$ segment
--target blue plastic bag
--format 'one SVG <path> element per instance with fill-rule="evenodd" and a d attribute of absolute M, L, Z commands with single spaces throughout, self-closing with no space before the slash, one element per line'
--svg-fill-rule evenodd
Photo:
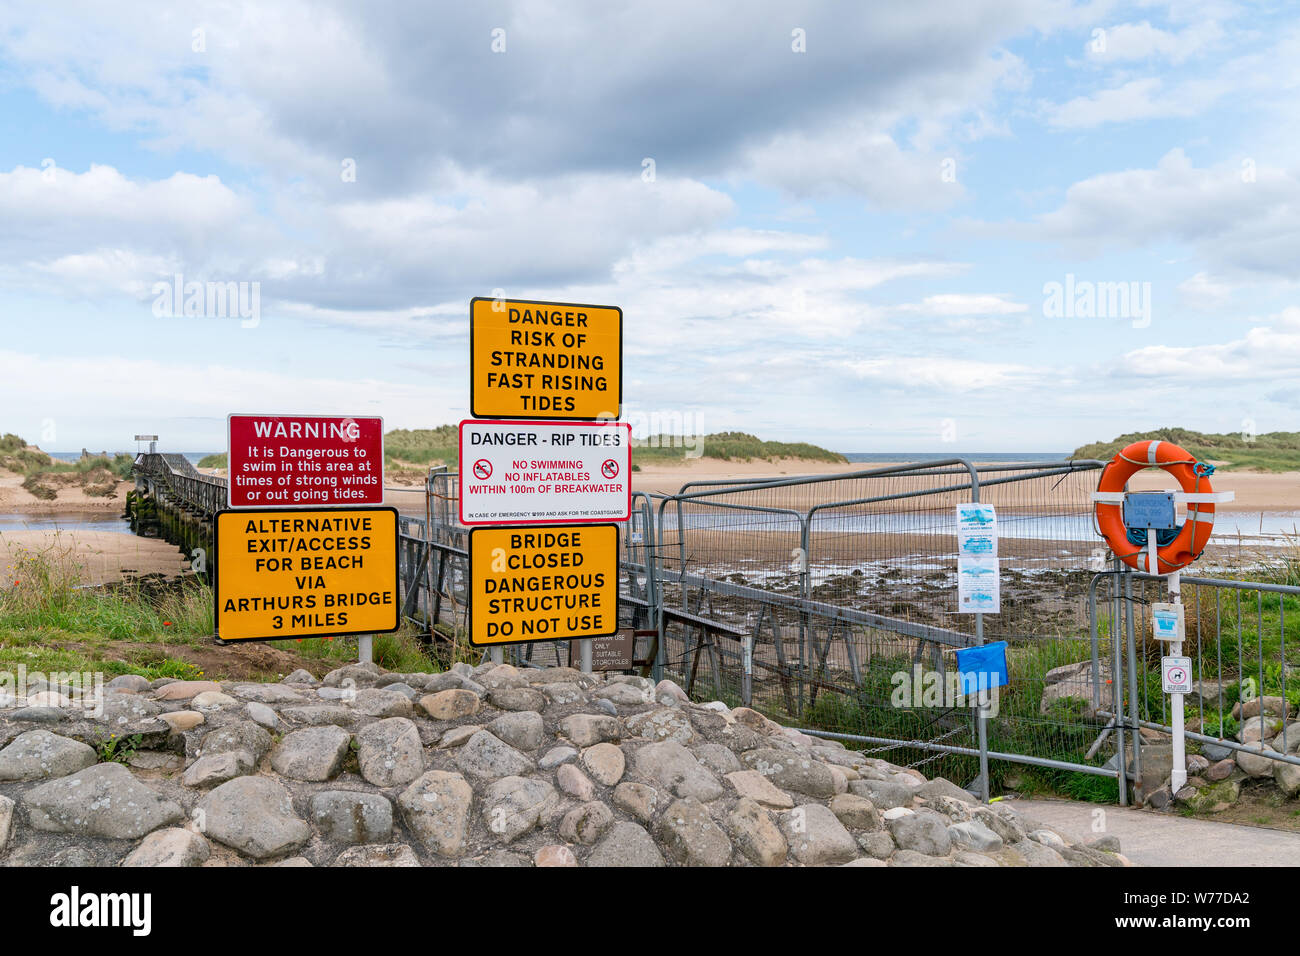
<path fill-rule="evenodd" d="M 957 669 L 959 673 L 962 693 L 968 696 L 996 687 L 1006 686 L 1009 682 L 1006 654 L 1007 644 L 1004 640 L 979 646 L 970 647 L 956 650 Z"/>

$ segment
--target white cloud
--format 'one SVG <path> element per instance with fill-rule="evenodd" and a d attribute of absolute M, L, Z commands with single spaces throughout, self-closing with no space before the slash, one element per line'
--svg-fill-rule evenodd
<path fill-rule="evenodd" d="M 1008 294 L 955 293 L 927 296 L 919 303 L 904 304 L 896 307 L 898 312 L 932 316 L 971 316 L 1016 314 L 1028 312 L 1028 305 L 1013 301 Z"/>
<path fill-rule="evenodd" d="M 992 389 L 1007 391 L 1044 383 L 1044 370 L 1012 363 L 973 360 L 938 356 L 892 356 L 885 358 L 847 361 L 842 364 L 859 379 L 878 384 L 940 390 L 959 393 Z"/>
<path fill-rule="evenodd" d="M 1295 172 L 1262 163 L 1231 161 L 1208 167 L 1197 167 L 1182 149 L 1171 149 L 1154 168 L 1102 173 L 1070 185 L 1061 206 L 1028 224 L 984 225 L 981 232 L 1030 240 L 1060 241 L 1071 253 L 1086 255 L 1170 240 L 1191 244 L 1210 272 L 1221 278 L 1266 276 L 1293 279 L 1300 277 L 1300 180 Z"/>
<path fill-rule="evenodd" d="M 1279 375 L 1292 379 L 1300 372 L 1300 307 L 1291 307 L 1271 317 L 1270 324 L 1251 328 L 1244 337 L 1224 343 L 1190 346 L 1154 345 L 1126 353 L 1115 366 L 1114 375 L 1124 378 L 1152 378 L 1201 384 L 1209 382 L 1232 383 L 1255 383 Z"/>
<path fill-rule="evenodd" d="M 1198 272 L 1182 282 L 1177 286 L 1180 302 L 1191 308 L 1208 311 L 1215 310 L 1227 304 L 1231 298 L 1233 290 L 1233 284 L 1222 281 L 1204 272 Z"/>
<path fill-rule="evenodd" d="M 1089 59 L 1095 62 L 1108 63 L 1159 58 L 1177 64 L 1221 41 L 1225 33 L 1218 22 L 1211 19 L 1195 21 L 1180 31 L 1168 31 L 1154 27 L 1147 20 L 1137 23 L 1121 23 L 1104 29 L 1104 33 L 1089 39 L 1085 46 Z"/>
<path fill-rule="evenodd" d="M 952 205 L 966 196 L 965 187 L 955 179 L 956 157 L 901 148 L 887 132 L 864 129 L 837 129 L 813 137 L 801 132 L 782 134 L 752 152 L 744 168 L 745 175 L 761 182 L 772 183 L 799 200 L 849 195 L 865 197 L 871 204 L 884 209 L 938 209 Z"/>
<path fill-rule="evenodd" d="M 1064 128 L 1094 127 L 1107 123 L 1116 123 L 1175 116 L 1184 117 L 1196 115 L 1206 104 L 1191 99 L 1182 88 L 1167 92 L 1165 81 L 1156 76 L 1131 80 L 1116 88 L 1104 89 L 1088 95 L 1078 97 L 1048 110 L 1048 120 L 1051 125 Z"/>
<path fill-rule="evenodd" d="M 802 0 L 720 0 L 705 7 L 690 0 L 664 0 L 653 12 L 591 4 L 565 10 L 506 0 L 488 16 L 473 6 L 441 8 L 435 23 L 419 0 L 394 0 L 378 18 L 347 2 L 214 2 L 163 12 L 148 3 L 82 4 L 74 11 L 22 4 L 0 11 L 0 51 L 14 76 L 57 107 L 89 111 L 112 129 L 136 132 L 161 149 L 197 149 L 225 156 L 279 184 L 301 182 L 325 194 L 337 187 L 341 159 L 358 160 L 356 191 L 396 196 L 432 188 L 449 166 L 497 177 L 543 180 L 554 174 L 599 171 L 637 175 L 643 156 L 655 157 L 663 174 L 699 178 L 741 170 L 770 171 L 775 184 L 804 192 L 845 189 L 895 204 L 905 195 L 927 203 L 942 193 L 890 191 L 879 178 L 910 180 L 911 152 L 924 167 L 952 135 L 975 136 L 997 128 L 984 114 L 1000 88 L 1023 88 L 1029 71 L 1004 45 L 1027 30 L 1058 28 L 1081 12 L 1055 0 L 916 0 L 902 8 L 876 4 L 831 7 Z M 787 154 L 804 143 L 824 149 L 814 171 L 800 172 Z M 896 156 L 889 130 L 899 124 L 913 129 L 913 142 Z M 791 26 L 805 30 L 808 53 L 791 51 Z M 506 52 L 492 53 L 493 27 L 505 29 Z M 204 29 L 204 51 L 192 50 L 194 29 Z M 748 152 L 766 148 L 764 162 L 753 166 Z"/>
<path fill-rule="evenodd" d="M 13 426 L 38 432 L 37 423 L 50 418 L 58 429 L 59 445 L 75 447 L 79 436 L 91 433 L 127 435 L 141 423 L 185 422 L 188 432 L 205 431 L 212 437 L 220 433 L 225 412 L 248 408 L 251 402 L 262 408 L 301 409 L 307 395 L 313 410 L 322 414 L 345 414 L 377 410 L 385 416 L 387 427 L 409 427 L 451 419 L 445 409 L 464 403 L 462 391 L 439 379 L 419 386 L 355 377 L 295 376 L 282 369 L 120 356 L 73 356 L 0 350 L 0 404 Z"/>

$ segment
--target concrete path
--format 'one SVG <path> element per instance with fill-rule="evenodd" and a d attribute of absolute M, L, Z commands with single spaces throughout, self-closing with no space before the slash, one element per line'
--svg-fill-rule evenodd
<path fill-rule="evenodd" d="M 1300 833 L 1215 822 L 1128 808 L 1065 800 L 1007 799 L 1006 803 L 1031 819 L 1042 823 L 1077 841 L 1093 839 L 1105 833 L 1119 837 L 1122 853 L 1138 866 L 1229 867 L 1300 865 Z M 1098 810 L 1104 811 L 1104 830 L 1096 830 L 1094 822 Z"/>

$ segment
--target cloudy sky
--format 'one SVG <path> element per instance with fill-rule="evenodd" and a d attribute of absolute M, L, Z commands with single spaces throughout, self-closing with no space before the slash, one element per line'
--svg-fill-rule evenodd
<path fill-rule="evenodd" d="M 382 413 L 389 427 L 434 426 L 468 416 L 468 299 L 483 294 L 619 305 L 625 312 L 625 410 L 638 416 L 825 444 L 842 451 L 1054 451 L 1162 424 L 1219 431 L 1296 429 L 1300 394 L 1300 18 L 1287 3 L 1013 0 L 887 3 L 691 2 L 256 3 L 0 3 L 0 425 L 56 451 L 130 447 L 134 432 L 159 432 L 170 450 L 221 449 L 227 411 Z M 184 282 L 239 283 L 258 294 L 257 316 L 168 314 L 176 275 Z"/>

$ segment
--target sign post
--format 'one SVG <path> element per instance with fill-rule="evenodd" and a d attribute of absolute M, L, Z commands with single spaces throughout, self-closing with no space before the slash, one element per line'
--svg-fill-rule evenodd
<path fill-rule="evenodd" d="M 1187 775 L 1185 750 L 1184 695 L 1191 692 L 1191 660 L 1183 656 L 1184 627 L 1180 588 L 1180 571 L 1173 571 L 1168 578 L 1169 589 L 1176 611 L 1169 656 L 1162 658 L 1162 676 L 1163 690 L 1171 695 L 1172 761 L 1170 788 L 1174 794 L 1186 785 Z M 1157 630 L 1157 637 L 1162 629 L 1168 632 L 1168 611 L 1162 619 L 1153 612 L 1153 625 Z M 1148 531 L 1149 541 L 1155 540 L 1155 531 Z"/>
<path fill-rule="evenodd" d="M 492 421 L 462 421 L 460 430 L 459 493 L 461 523 L 471 527 L 471 645 L 489 646 L 492 661 L 503 661 L 502 645 L 541 640 L 578 640 L 581 670 L 592 672 L 593 638 L 612 635 L 618 627 L 618 530 L 610 522 L 630 519 L 631 427 L 619 423 L 622 397 L 622 311 L 618 307 L 540 301 L 476 297 L 470 302 L 471 416 Z M 543 593 L 561 579 L 568 594 L 529 593 L 504 598 L 523 580 Z M 583 566 L 591 573 L 552 574 Z"/>
<path fill-rule="evenodd" d="M 959 613 L 975 613 L 975 644 L 984 645 L 983 614 L 1000 612 L 1000 568 L 998 554 L 998 535 L 996 510 L 993 505 L 979 503 L 979 484 L 973 484 L 971 504 L 957 504 L 958 558 L 958 597 Z M 988 765 L 987 722 L 990 689 L 986 688 L 976 694 L 976 718 L 980 768 L 979 778 L 982 802 L 988 804 L 990 796 Z"/>
<path fill-rule="evenodd" d="M 1155 639 L 1169 642 L 1169 654 L 1162 657 L 1162 689 L 1171 696 L 1172 765 L 1169 785 L 1175 794 L 1186 784 L 1184 696 L 1191 692 L 1192 662 L 1182 654 L 1185 629 L 1180 590 L 1180 571 L 1202 555 L 1212 534 L 1215 505 L 1233 500 L 1233 492 L 1213 492 L 1209 479 L 1215 468 L 1173 443 L 1158 439 L 1133 442 L 1116 453 L 1103 471 L 1093 495 L 1095 526 L 1115 556 L 1125 596 L 1131 600 L 1131 582 L 1123 564 L 1137 572 L 1167 579 L 1172 603 L 1152 606 L 1152 625 Z M 1181 491 L 1129 492 L 1128 480 L 1144 468 L 1160 469 L 1178 480 Z M 1141 751 L 1135 701 L 1130 701 L 1129 727 L 1134 739 L 1133 770 L 1129 772 L 1122 753 L 1124 736 L 1120 729 L 1120 798 L 1123 803 L 1130 774 L 1140 780 Z M 1134 619 L 1131 602 L 1126 617 L 1132 659 Z M 1125 721 L 1117 690 L 1115 722 Z M 1129 683 L 1136 688 L 1135 663 L 1129 659 Z M 1179 505 L 1187 506 L 1185 519 L 1180 522 L 1176 513 Z"/>
<path fill-rule="evenodd" d="M 620 416 L 622 388 L 622 310 L 616 307 L 477 297 L 471 300 L 471 414 L 476 418 L 521 419 L 617 420 Z"/>
<path fill-rule="evenodd" d="M 373 416 L 350 416 L 235 413 L 227 416 L 228 482 L 227 507 L 235 512 L 248 510 L 359 509 L 335 514 L 359 514 L 361 509 L 384 504 L 383 418 Z M 298 585 L 298 590 L 316 592 L 327 588 L 323 578 L 308 573 L 308 555 L 283 556 L 273 571 L 270 562 L 257 562 L 253 572 L 258 585 L 278 586 L 285 580 L 276 576 L 280 569 L 296 569 L 295 581 L 316 583 Z M 361 662 L 373 661 L 373 633 L 396 629 L 400 615 L 389 628 L 385 619 L 367 633 L 358 635 L 358 657 Z M 370 616 L 359 608 L 351 611 L 329 611 L 323 620 L 348 620 L 350 629 L 337 633 L 354 633 L 367 628 L 354 626 Z M 348 565 L 346 555 L 332 555 L 336 570 L 359 570 L 368 557 L 356 554 L 356 566 Z M 397 557 L 396 521 L 393 517 L 391 536 L 385 537 L 395 568 Z M 389 564 L 383 552 L 368 555 L 372 567 Z M 377 528 L 386 520 L 372 515 L 355 519 Z M 303 601 L 327 600 L 323 594 L 295 595 Z M 226 617 L 227 635 L 239 629 L 233 618 Z M 227 637 L 218 625 L 218 639 L 257 639 L 249 637 Z M 218 547 L 218 566 L 235 563 L 222 561 L 223 549 Z M 254 546 L 252 538 L 235 544 Z M 299 606 L 287 608 L 292 612 L 307 610 Z M 388 591 L 396 593 L 396 577 Z M 218 602 L 218 619 L 224 611 Z"/>

